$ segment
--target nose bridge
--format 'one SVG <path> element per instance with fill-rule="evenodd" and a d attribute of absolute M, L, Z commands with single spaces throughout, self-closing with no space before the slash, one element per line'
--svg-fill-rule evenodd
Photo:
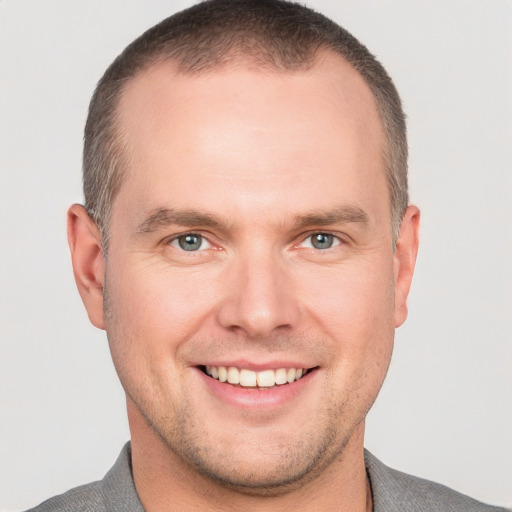
<path fill-rule="evenodd" d="M 226 297 L 219 310 L 219 322 L 226 328 L 234 330 L 243 330 L 247 335 L 254 337 L 269 336 L 275 329 L 291 327 L 296 323 L 299 313 L 299 309 L 296 299 L 293 295 L 292 278 L 290 271 L 276 250 L 266 243 L 254 244 L 239 254 L 229 271 L 228 288 L 226 288 Z"/>

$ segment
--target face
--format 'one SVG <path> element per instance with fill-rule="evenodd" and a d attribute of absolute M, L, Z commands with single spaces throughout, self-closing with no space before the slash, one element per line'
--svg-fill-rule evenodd
<path fill-rule="evenodd" d="M 96 325 L 106 328 L 115 365 L 127 395 L 130 423 L 162 441 L 171 458 L 216 481 L 240 488 L 280 487 L 319 475 L 362 431 L 364 419 L 381 386 L 391 355 L 395 327 L 405 319 L 405 301 L 412 271 L 407 243 L 401 240 L 393 253 L 389 200 L 382 156 L 384 138 L 372 96 L 360 76 L 339 58 L 328 54 L 310 70 L 282 73 L 237 66 L 195 76 L 179 74 L 171 63 L 160 64 L 135 78 L 126 89 L 120 108 L 120 127 L 129 152 L 130 167 L 113 207 L 109 256 L 96 270 L 105 288 L 106 305 L 98 297 L 88 303 L 89 315 Z"/>

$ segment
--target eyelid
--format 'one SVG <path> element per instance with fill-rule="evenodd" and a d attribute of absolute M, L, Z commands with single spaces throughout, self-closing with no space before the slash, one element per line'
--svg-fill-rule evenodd
<path fill-rule="evenodd" d="M 338 232 L 334 232 L 327 230 L 314 230 L 307 233 L 301 235 L 300 241 L 293 246 L 296 248 L 301 248 L 306 241 L 310 240 L 312 236 L 320 234 L 328 235 L 333 237 L 337 242 L 332 247 L 325 249 L 317 249 L 311 245 L 304 248 L 308 249 L 312 249 L 316 251 L 327 251 L 343 244 L 347 243 L 346 237 Z"/>
<path fill-rule="evenodd" d="M 209 249 L 215 249 L 220 250 L 220 248 L 210 240 L 210 237 L 199 231 L 184 231 L 167 237 L 162 240 L 163 245 L 171 246 L 182 252 L 197 253 Z M 347 243 L 346 236 L 340 233 L 327 230 L 314 230 L 301 234 L 299 241 L 292 246 L 295 248 L 299 248 L 314 235 L 323 234 L 331 236 L 335 239 L 336 243 L 331 247 L 327 249 L 318 249 L 312 246 L 306 247 L 307 249 L 311 249 L 319 251 L 326 251 L 343 244 Z M 199 249 L 195 251 L 187 251 L 179 247 L 178 238 L 190 235 L 201 237 L 202 241 L 207 244 L 207 247 Z"/>
<path fill-rule="evenodd" d="M 181 252 L 193 254 L 194 253 L 198 253 L 215 247 L 213 243 L 209 239 L 209 237 L 200 232 L 196 231 L 185 231 L 165 238 L 163 241 L 164 245 L 173 247 Z M 200 237 L 202 241 L 202 245 L 206 243 L 207 247 L 202 247 L 194 251 L 187 251 L 179 246 L 179 239 L 189 235 Z"/>

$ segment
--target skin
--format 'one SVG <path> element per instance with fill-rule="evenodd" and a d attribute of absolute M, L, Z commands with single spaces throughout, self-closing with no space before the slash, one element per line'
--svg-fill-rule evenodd
<path fill-rule="evenodd" d="M 389 199 L 382 157 L 384 137 L 371 92 L 357 73 L 339 57 L 325 52 L 311 69 L 286 73 L 257 69 L 246 62 L 199 75 L 180 74 L 173 63 L 160 63 L 136 77 L 126 88 L 119 110 L 121 131 L 130 150 L 130 167 L 113 205 L 109 257 L 103 257 L 98 229 L 79 205 L 70 207 L 68 231 L 76 280 L 92 324 L 107 331 L 113 360 L 126 393 L 132 440 L 132 459 L 135 484 L 145 510 L 290 510 L 366 510 L 371 504 L 363 461 L 364 419 L 382 384 L 391 358 L 395 328 L 403 323 L 418 245 L 419 211 L 411 205 L 406 211 L 395 251 L 393 245 Z M 204 364 L 264 369 L 291 366 L 313 369 L 295 384 L 261 392 L 215 383 L 199 369 Z M 198 251 L 183 251 L 177 238 L 188 233 L 200 234 L 205 241 Z M 334 235 L 332 248 L 315 249 L 310 237 L 320 232 Z"/>

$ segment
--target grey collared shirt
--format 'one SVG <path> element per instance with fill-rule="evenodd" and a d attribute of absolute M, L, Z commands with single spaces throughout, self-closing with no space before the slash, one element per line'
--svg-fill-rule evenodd
<path fill-rule="evenodd" d="M 365 450 L 365 462 L 372 489 L 374 512 L 507 512 L 505 508 L 489 506 L 441 485 L 394 470 L 386 466 L 371 454 Z M 110 512 L 114 511 L 127 512 L 144 512 L 133 481 L 131 466 L 131 448 L 129 442 L 123 448 L 115 464 L 102 480 L 72 489 L 64 494 L 54 497 L 26 512 Z"/>

